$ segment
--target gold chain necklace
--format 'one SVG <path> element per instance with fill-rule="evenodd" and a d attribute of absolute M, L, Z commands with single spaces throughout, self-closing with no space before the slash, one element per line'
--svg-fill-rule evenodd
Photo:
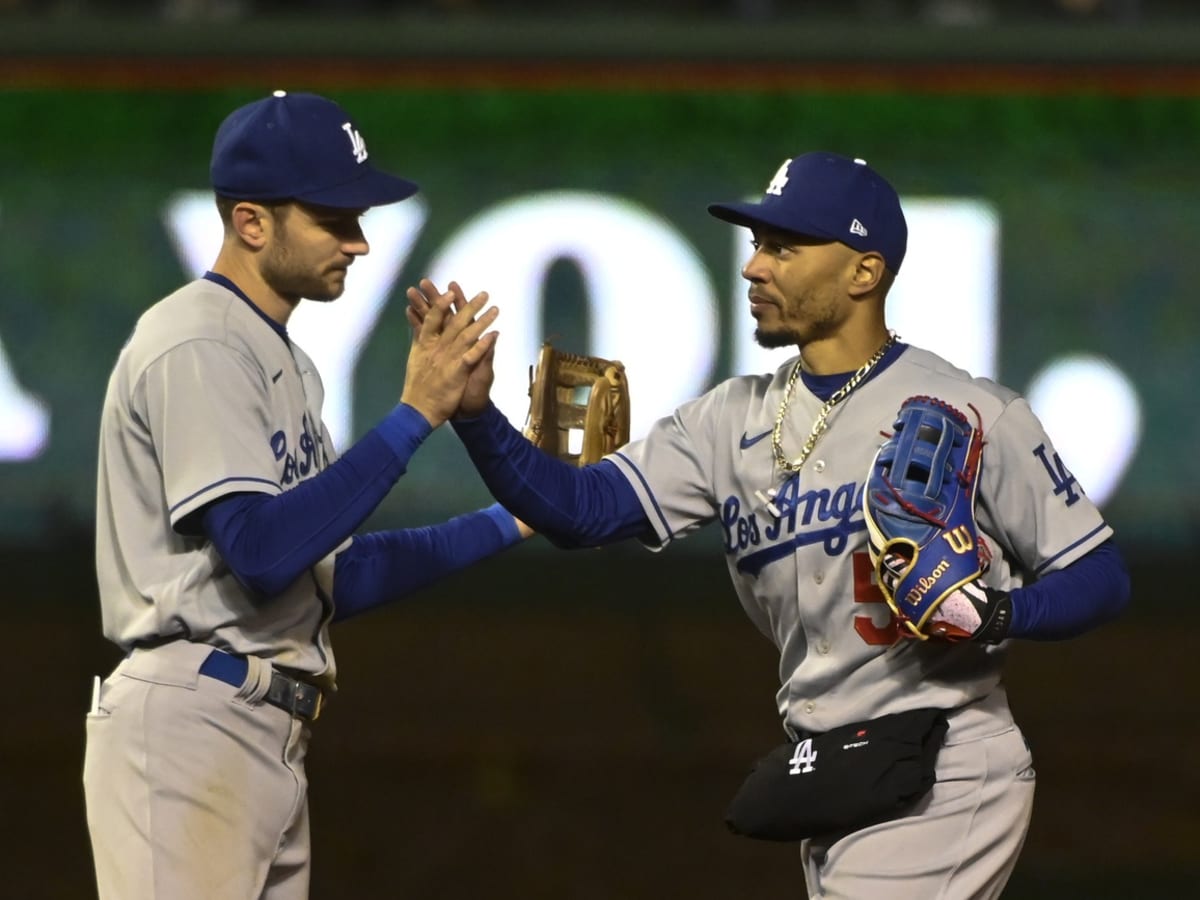
<path fill-rule="evenodd" d="M 801 361 L 798 359 L 786 383 L 783 400 L 778 411 L 771 437 L 771 442 L 776 464 L 786 472 L 798 472 L 814 449 L 819 438 L 827 428 L 827 418 L 838 403 L 845 399 L 866 377 L 899 338 L 894 332 L 889 332 L 887 339 L 880 347 L 850 378 L 845 384 L 830 396 L 819 412 L 798 457 L 794 460 L 789 460 L 782 450 L 782 429 L 801 369 Z"/>

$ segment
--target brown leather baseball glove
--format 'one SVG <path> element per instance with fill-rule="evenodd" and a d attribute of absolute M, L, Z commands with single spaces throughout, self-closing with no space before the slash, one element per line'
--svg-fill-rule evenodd
<path fill-rule="evenodd" d="M 595 462 L 628 442 L 630 422 L 628 385 L 623 364 L 618 361 L 562 352 L 547 342 L 542 347 L 536 367 L 531 367 L 529 415 L 524 434 L 536 445 L 548 453 L 580 466 Z"/>

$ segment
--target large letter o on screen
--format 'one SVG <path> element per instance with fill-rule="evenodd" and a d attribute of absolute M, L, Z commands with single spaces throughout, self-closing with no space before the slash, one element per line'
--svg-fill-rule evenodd
<path fill-rule="evenodd" d="M 697 252 L 668 222 L 643 207 L 620 198 L 587 192 L 562 191 L 526 195 L 488 209 L 452 235 L 430 265 L 430 276 L 441 289 L 455 279 L 469 296 L 485 289 L 501 311 L 496 327 L 500 333 L 492 398 L 509 419 L 520 428 L 528 411 L 529 366 L 535 362 L 542 341 L 541 312 L 542 284 L 556 260 L 570 259 L 582 273 L 588 296 L 588 330 L 594 345 L 559 349 L 621 360 L 626 366 L 631 388 L 631 433 L 636 439 L 655 421 L 703 390 L 716 358 L 717 306 L 709 277 Z"/>

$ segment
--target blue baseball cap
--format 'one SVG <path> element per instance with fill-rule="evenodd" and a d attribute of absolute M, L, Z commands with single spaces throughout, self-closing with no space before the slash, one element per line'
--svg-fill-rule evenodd
<path fill-rule="evenodd" d="M 341 209 L 369 208 L 403 200 L 418 192 L 418 186 L 411 181 L 379 171 L 368 162 L 367 146 L 355 124 L 338 104 L 318 95 L 280 91 L 234 110 L 221 124 L 215 136 L 210 167 L 211 186 L 220 195 L 241 200 L 292 200 Z"/>
<path fill-rule="evenodd" d="M 898 272 L 907 247 L 907 224 L 895 189 L 861 159 L 853 159 L 826 152 L 811 152 L 784 161 L 768 185 L 760 202 L 715 203 L 708 206 L 708 211 L 717 218 L 742 226 L 767 226 L 797 234 L 837 241 L 861 252 L 878 252 L 893 273 Z"/>

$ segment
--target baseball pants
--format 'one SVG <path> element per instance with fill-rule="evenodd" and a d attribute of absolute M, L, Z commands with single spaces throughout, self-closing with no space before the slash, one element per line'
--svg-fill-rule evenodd
<path fill-rule="evenodd" d="M 307 900 L 310 856 L 305 756 L 309 737 L 307 723 L 263 701 L 270 679 L 270 666 L 253 657 L 245 683 L 239 688 L 199 674 L 200 665 L 212 648 L 179 640 L 153 649 L 133 651 L 106 679 L 87 718 L 87 742 L 83 777 L 88 821 L 100 900 L 244 900 Z"/>
<path fill-rule="evenodd" d="M 909 815 L 843 835 L 803 842 L 802 853 L 810 900 L 868 900 L 875 897 L 891 900 L 988 900 L 999 897 L 1015 866 L 1031 820 L 1035 778 L 1030 752 L 1019 729 L 1008 719 L 996 733 L 956 740 L 953 725 L 938 756 L 936 784 Z"/>

